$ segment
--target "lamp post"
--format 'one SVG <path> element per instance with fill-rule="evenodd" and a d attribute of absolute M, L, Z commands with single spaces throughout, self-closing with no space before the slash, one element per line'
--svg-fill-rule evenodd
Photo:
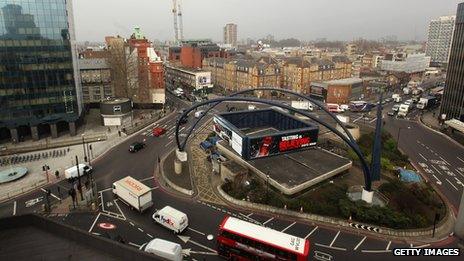
<path fill-rule="evenodd" d="M 75 156 L 76 164 L 78 179 L 78 189 L 80 193 L 81 199 L 82 202 L 84 200 L 83 197 L 81 182 L 81 178 L 80 173 L 78 161 L 78 157 L 77 155 Z"/>
<path fill-rule="evenodd" d="M 83 153 L 84 155 L 84 162 L 87 162 L 87 157 L 85 145 L 85 137 L 84 139 L 85 134 L 80 135 L 82 136 Z"/>

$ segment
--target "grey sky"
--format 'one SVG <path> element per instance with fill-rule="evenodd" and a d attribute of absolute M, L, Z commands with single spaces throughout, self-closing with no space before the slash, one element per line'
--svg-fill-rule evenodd
<path fill-rule="evenodd" d="M 378 39 L 387 35 L 395 35 L 400 39 L 413 39 L 422 40 L 426 38 L 428 22 L 432 19 L 442 15 L 455 15 L 457 4 L 464 0 L 183 0 L 183 17 L 185 38 L 211 38 L 215 40 L 222 40 L 222 28 L 226 23 L 231 22 L 238 24 L 238 39 L 244 39 L 250 37 L 255 39 L 272 33 L 277 39 L 293 37 L 303 40 L 312 40 L 318 38 L 326 38 L 330 40 L 349 40 L 361 37 L 371 39 Z M 171 8 L 173 0 L 73 0 L 77 37 L 78 41 L 103 41 L 105 35 L 116 35 L 129 36 L 134 26 L 140 26 L 149 39 L 169 40 L 174 38 Z"/>

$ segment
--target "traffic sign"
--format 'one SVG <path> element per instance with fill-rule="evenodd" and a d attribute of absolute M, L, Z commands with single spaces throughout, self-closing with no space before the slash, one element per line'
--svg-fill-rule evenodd
<path fill-rule="evenodd" d="M 117 226 L 111 223 L 99 223 L 98 225 L 100 228 L 109 230 L 117 228 L 115 227 Z"/>

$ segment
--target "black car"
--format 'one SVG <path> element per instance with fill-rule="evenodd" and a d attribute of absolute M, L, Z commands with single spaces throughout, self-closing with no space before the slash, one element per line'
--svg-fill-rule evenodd
<path fill-rule="evenodd" d="M 132 152 L 136 152 L 142 149 L 146 146 L 146 144 L 142 142 L 136 142 L 132 143 L 129 147 L 129 151 Z"/>

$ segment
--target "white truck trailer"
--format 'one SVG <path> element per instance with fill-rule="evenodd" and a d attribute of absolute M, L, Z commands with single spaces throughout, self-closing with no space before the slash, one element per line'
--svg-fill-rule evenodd
<path fill-rule="evenodd" d="M 140 212 L 142 212 L 149 208 L 153 205 L 151 189 L 147 186 L 135 179 L 130 176 L 124 178 L 113 183 L 112 190 L 113 194 L 133 208 Z"/>

